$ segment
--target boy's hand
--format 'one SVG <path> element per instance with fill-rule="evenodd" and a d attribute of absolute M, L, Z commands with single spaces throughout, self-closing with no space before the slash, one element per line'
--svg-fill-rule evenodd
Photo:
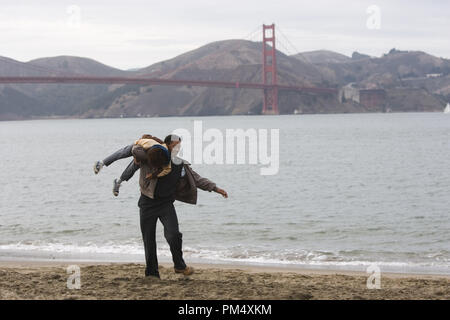
<path fill-rule="evenodd" d="M 148 173 L 145 178 L 148 179 L 152 179 L 153 178 L 153 174 L 152 173 Z"/>
<path fill-rule="evenodd" d="M 228 195 L 226 191 L 220 188 L 216 187 L 212 190 L 215 192 L 221 194 L 224 198 L 228 198 Z"/>
<path fill-rule="evenodd" d="M 159 168 L 154 171 L 150 173 L 149 172 L 146 176 L 146 179 L 151 179 L 159 177 L 157 176 L 163 171 L 161 170 L 163 169 Z"/>

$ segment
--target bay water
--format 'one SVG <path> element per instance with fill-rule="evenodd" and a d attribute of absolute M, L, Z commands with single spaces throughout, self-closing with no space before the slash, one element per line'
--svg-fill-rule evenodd
<path fill-rule="evenodd" d="M 177 128 L 193 129 L 194 121 L 202 121 L 203 129 L 216 128 L 223 132 L 227 129 L 279 129 L 279 172 L 275 175 L 260 175 L 261 165 L 241 164 L 192 164 L 194 170 L 215 182 L 229 193 L 229 200 L 216 194 L 200 191 L 197 206 L 175 202 L 183 240 L 184 258 L 188 262 L 270 265 L 295 267 L 363 270 L 375 263 L 382 271 L 450 274 L 450 116 L 438 113 L 373 114 L 189 117 L 115 119 L 89 119 L 43 120 L 0 122 L 0 260 L 68 260 L 129 262 L 144 262 L 137 203 L 139 198 L 138 173 L 129 181 L 123 183 L 118 198 L 112 195 L 112 184 L 131 159 L 120 160 L 94 176 L 93 164 L 119 148 L 131 143 L 146 132 L 163 138 Z M 159 261 L 171 261 L 170 252 L 159 223 L 157 231 Z"/>

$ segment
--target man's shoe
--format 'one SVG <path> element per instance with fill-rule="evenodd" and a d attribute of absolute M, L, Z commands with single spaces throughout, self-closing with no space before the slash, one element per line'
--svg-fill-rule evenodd
<path fill-rule="evenodd" d="M 104 165 L 103 161 L 96 161 L 96 163 L 94 165 L 94 173 L 97 174 L 98 174 L 100 170 L 101 170 Z"/>
<path fill-rule="evenodd" d="M 144 277 L 145 281 L 152 282 L 157 282 L 161 281 L 161 278 L 159 276 L 153 275 L 149 275 Z"/>
<path fill-rule="evenodd" d="M 186 276 L 191 275 L 194 273 L 194 268 L 190 267 L 186 267 L 185 269 L 178 269 L 174 268 L 175 273 L 181 273 Z"/>
<path fill-rule="evenodd" d="M 119 189 L 121 184 L 121 180 L 119 179 L 115 179 L 113 183 L 113 193 L 115 197 L 116 195 L 116 198 L 119 194 Z"/>

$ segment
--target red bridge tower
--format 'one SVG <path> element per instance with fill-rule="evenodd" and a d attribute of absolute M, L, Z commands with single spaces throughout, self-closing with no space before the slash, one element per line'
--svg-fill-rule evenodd
<path fill-rule="evenodd" d="M 278 97 L 277 76 L 276 59 L 275 36 L 275 24 L 269 25 L 263 25 L 263 84 L 265 85 L 264 92 L 263 110 L 262 111 L 263 114 L 278 114 Z M 266 31 L 270 31 L 267 36 Z"/>

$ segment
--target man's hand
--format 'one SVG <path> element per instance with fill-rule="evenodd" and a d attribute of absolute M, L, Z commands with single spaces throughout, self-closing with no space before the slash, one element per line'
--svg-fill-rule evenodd
<path fill-rule="evenodd" d="M 212 190 L 215 192 L 221 194 L 224 198 L 228 198 L 228 195 L 226 191 L 220 188 L 216 187 Z"/>

